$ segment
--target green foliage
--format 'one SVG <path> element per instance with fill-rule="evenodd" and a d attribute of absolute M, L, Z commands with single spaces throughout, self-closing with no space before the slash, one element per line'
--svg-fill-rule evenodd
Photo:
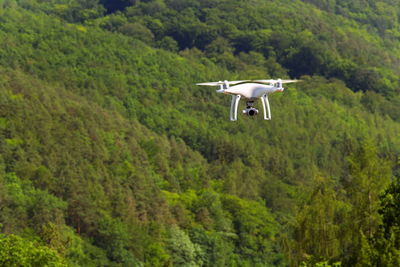
<path fill-rule="evenodd" d="M 348 229 L 346 229 L 346 224 L 352 208 L 349 204 L 340 199 L 340 198 L 326 178 L 321 177 L 317 177 L 314 182 L 314 188 L 308 201 L 301 209 L 298 215 L 294 235 L 294 242 L 287 240 L 287 249 L 293 265 L 297 265 L 302 262 L 307 266 L 320 266 L 324 260 L 328 259 L 332 261 L 340 258 L 341 254 L 350 242 L 348 239 Z"/>
<path fill-rule="evenodd" d="M 56 267 L 60 266 L 67 266 L 64 262 L 62 258 L 54 251 L 45 246 L 36 244 L 20 237 L 16 235 L 11 235 L 7 236 L 3 235 L 0 238 L 0 264 L 3 266 L 30 266 L 34 267 L 45 266 L 52 266 Z"/>
<path fill-rule="evenodd" d="M 1 232 L 9 234 L 1 240 L 13 239 L 19 252 L 34 246 L 49 260 L 74 266 L 293 266 L 368 265 L 397 266 L 399 238 L 397 188 L 393 184 L 379 201 L 379 196 L 391 179 L 391 167 L 398 175 L 399 131 L 398 61 L 399 57 L 397 7 L 390 8 L 390 1 L 264 1 L 190 0 L 108 1 L 21 0 L 0 2 L 0 211 Z M 303 82 L 286 88 L 283 94 L 270 96 L 274 118 L 267 123 L 258 118 L 243 117 L 235 124 L 227 120 L 229 98 L 214 94 L 212 89 L 193 86 L 195 82 L 230 79 L 286 78 L 300 76 Z"/>
<path fill-rule="evenodd" d="M 172 263 L 177 266 L 202 266 L 203 262 L 202 257 L 204 253 L 198 245 L 192 243 L 188 235 L 186 234 L 176 226 L 172 226 L 169 231 L 169 237 L 166 241 L 167 245 L 167 248 L 170 252 L 172 256 Z"/>
<path fill-rule="evenodd" d="M 277 226 L 273 217 L 263 205 L 257 202 L 244 200 L 233 196 L 224 196 L 222 201 L 225 208 L 229 211 L 235 233 L 238 233 L 237 239 L 239 254 L 244 255 L 247 260 L 255 264 L 271 262 L 276 261 L 279 255 L 275 255 L 272 241 L 276 238 L 277 230 Z"/>
<path fill-rule="evenodd" d="M 314 264 L 308 264 L 305 262 L 303 262 L 299 265 L 302 267 L 314 266 L 317 267 L 340 267 L 341 265 L 341 263 L 339 262 L 331 264 L 330 264 L 326 261 L 321 261 L 323 262 L 318 262 Z"/>
<path fill-rule="evenodd" d="M 399 211 L 397 208 L 400 204 L 400 186 L 395 180 L 380 197 L 381 203 L 379 212 L 382 216 L 382 221 L 383 227 L 386 232 L 388 238 L 391 235 L 390 230 L 391 228 L 395 229 L 400 227 L 400 220 Z"/>
<path fill-rule="evenodd" d="M 349 199 L 354 208 L 351 216 L 352 222 L 358 225 L 357 229 L 358 233 L 353 230 L 352 235 L 353 244 L 349 247 L 354 253 L 357 258 L 347 259 L 354 264 L 359 264 L 362 266 L 371 260 L 365 261 L 362 248 L 366 237 L 371 239 L 378 230 L 378 225 L 380 224 L 381 218 L 378 213 L 379 205 L 379 196 L 389 183 L 392 175 L 389 162 L 379 158 L 376 149 L 370 142 L 366 141 L 359 150 L 354 152 L 348 159 L 349 163 L 349 175 L 345 184 Z"/>
<path fill-rule="evenodd" d="M 398 210 L 396 206 L 399 199 L 399 185 L 395 180 L 384 193 L 380 197 L 380 207 L 379 212 L 382 217 L 382 221 L 379 230 L 372 236 L 368 238 L 363 235 L 362 238 L 362 246 L 360 260 L 359 260 L 361 267 L 364 263 L 364 266 L 396 266 L 400 264 L 399 259 L 400 254 L 399 239 L 399 228 L 398 223 L 399 217 L 397 216 Z"/>

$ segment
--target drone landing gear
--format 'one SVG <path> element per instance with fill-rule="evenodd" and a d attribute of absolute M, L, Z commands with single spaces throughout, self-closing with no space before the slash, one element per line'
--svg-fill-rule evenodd
<path fill-rule="evenodd" d="M 242 96 L 238 95 L 232 95 L 232 99 L 230 113 L 230 120 L 232 121 L 236 121 L 237 119 L 237 111 L 239 102 Z M 263 106 L 263 110 L 264 120 L 271 120 L 271 115 L 269 102 L 267 93 L 261 97 L 261 101 Z M 243 110 L 243 113 L 249 116 L 254 116 L 258 114 L 259 112 L 256 108 L 252 107 L 254 106 L 254 101 L 249 99 L 246 103 L 246 108 L 247 109 Z"/>
<path fill-rule="evenodd" d="M 232 95 L 231 109 L 230 112 L 230 120 L 232 121 L 236 121 L 237 119 L 237 112 L 238 106 L 241 96 L 239 95 Z"/>
<path fill-rule="evenodd" d="M 268 97 L 268 95 L 266 94 L 261 97 L 261 99 L 262 103 L 264 112 L 264 120 L 271 120 L 271 115 L 269 102 Z M 267 113 L 268 111 L 268 115 L 267 117 Z"/>

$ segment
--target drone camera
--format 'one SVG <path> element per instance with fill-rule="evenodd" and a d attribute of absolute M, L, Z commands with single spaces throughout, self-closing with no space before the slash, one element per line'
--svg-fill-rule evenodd
<path fill-rule="evenodd" d="M 251 107 L 246 108 L 244 111 L 243 109 L 243 113 L 249 116 L 253 116 L 257 115 L 259 111 L 255 108 Z"/>

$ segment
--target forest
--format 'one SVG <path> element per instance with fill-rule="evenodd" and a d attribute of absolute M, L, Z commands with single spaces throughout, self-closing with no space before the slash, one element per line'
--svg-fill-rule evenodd
<path fill-rule="evenodd" d="M 265 266 L 400 266 L 400 39 L 400 0 L 78 0 L 0 0 L 0 266 L 7 266 Z M 288 85 L 283 93 L 271 95 L 272 121 L 240 115 L 237 122 L 229 121 L 230 97 L 215 93 L 214 88 L 195 86 L 198 82 L 269 78 L 302 79 L 300 83 Z"/>

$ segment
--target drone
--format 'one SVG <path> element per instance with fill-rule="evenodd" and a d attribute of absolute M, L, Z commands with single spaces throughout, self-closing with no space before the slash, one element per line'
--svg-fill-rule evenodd
<path fill-rule="evenodd" d="M 273 93 L 277 92 L 281 92 L 285 89 L 281 85 L 285 83 L 292 83 L 301 81 L 299 80 L 284 80 L 279 79 L 275 80 L 259 80 L 223 81 L 214 82 L 198 83 L 195 85 L 206 86 L 219 86 L 219 90 L 216 90 L 217 93 L 229 94 L 232 95 L 232 99 L 230 113 L 230 121 L 237 121 L 237 113 L 239 102 L 242 97 L 247 100 L 246 105 L 246 109 L 243 110 L 243 114 L 253 117 L 259 113 L 257 109 L 253 107 L 256 99 L 260 98 L 263 106 L 264 116 L 264 120 L 271 120 L 270 104 L 269 103 L 268 96 Z"/>

